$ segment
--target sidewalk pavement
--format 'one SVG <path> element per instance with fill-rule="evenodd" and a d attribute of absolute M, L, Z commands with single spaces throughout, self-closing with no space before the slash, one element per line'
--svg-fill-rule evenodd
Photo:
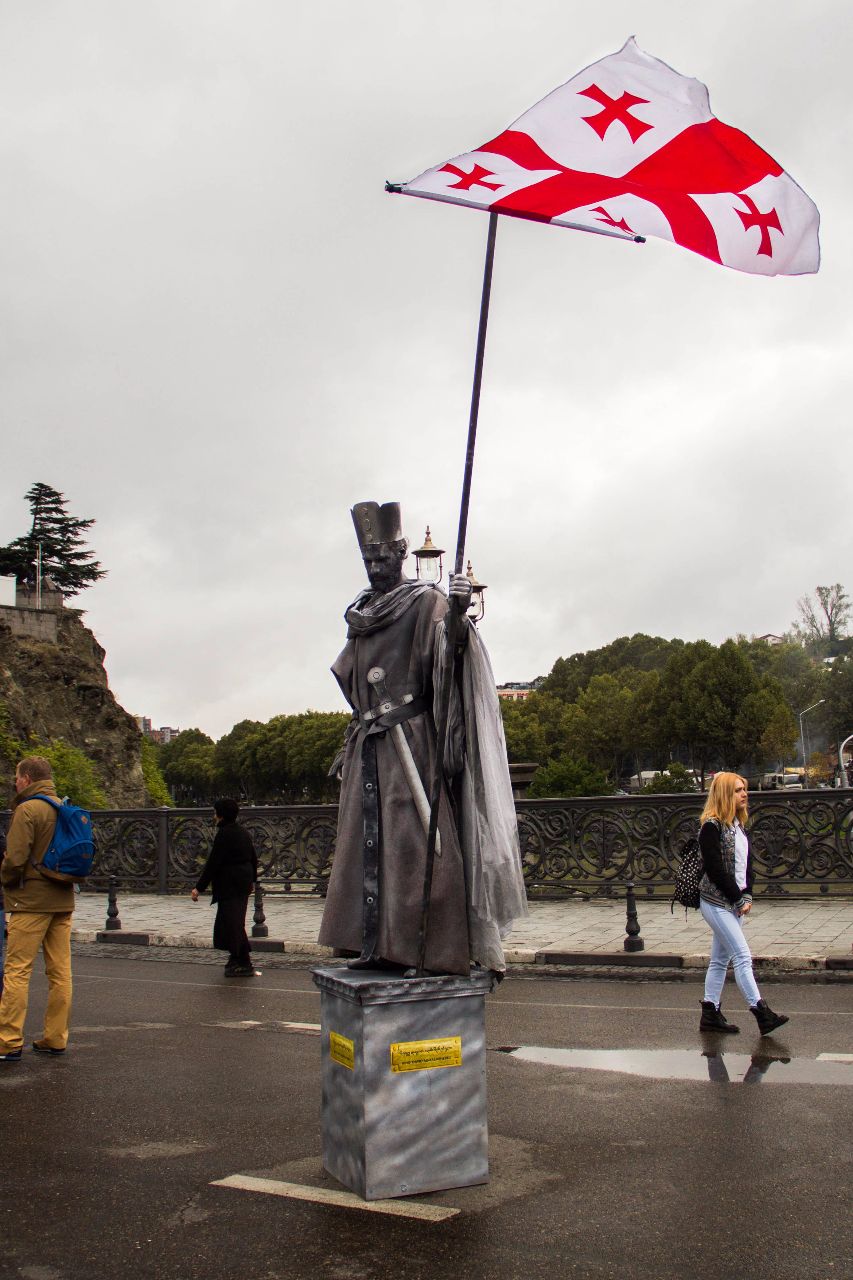
<path fill-rule="evenodd" d="M 507 965 L 614 966 L 703 969 L 708 963 L 710 932 L 698 912 L 677 907 L 671 914 L 669 902 L 638 899 L 637 907 L 643 951 L 625 952 L 626 909 L 624 900 L 531 902 L 528 916 L 518 922 L 505 943 Z M 853 900 L 817 898 L 804 901 L 757 901 L 745 927 L 757 968 L 779 971 L 853 970 Z M 120 942 L 161 947 L 210 948 L 213 918 L 208 898 L 194 905 L 188 895 L 124 894 L 118 898 L 120 930 L 106 931 L 107 894 L 83 892 L 77 898 L 72 939 L 78 942 Z M 263 901 L 269 938 L 251 940 L 254 949 L 322 960 L 332 954 L 316 942 L 324 901 L 313 895 L 266 895 Z M 246 929 L 251 929 L 253 907 L 250 900 Z"/>

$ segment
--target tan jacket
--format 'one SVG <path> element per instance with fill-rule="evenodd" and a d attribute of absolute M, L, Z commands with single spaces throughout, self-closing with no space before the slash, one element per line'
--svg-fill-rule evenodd
<path fill-rule="evenodd" d="M 58 799 L 53 782 L 49 780 L 31 783 L 12 800 L 12 818 L 7 835 L 7 850 L 0 869 L 6 912 L 49 913 L 73 911 L 75 903 L 74 887 L 48 879 L 33 866 L 31 860 L 38 862 L 47 850 L 54 833 L 56 822 L 55 811 L 46 802 L 30 798 L 41 793 Z"/>

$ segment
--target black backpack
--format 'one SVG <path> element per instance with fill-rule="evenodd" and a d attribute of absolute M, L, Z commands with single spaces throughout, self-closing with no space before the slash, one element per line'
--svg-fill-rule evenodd
<path fill-rule="evenodd" d="M 680 861 L 675 875 L 674 890 L 671 902 L 671 912 L 676 902 L 687 908 L 698 909 L 700 902 L 699 886 L 704 870 L 699 843 L 695 837 L 691 837 L 685 842 L 680 851 Z"/>

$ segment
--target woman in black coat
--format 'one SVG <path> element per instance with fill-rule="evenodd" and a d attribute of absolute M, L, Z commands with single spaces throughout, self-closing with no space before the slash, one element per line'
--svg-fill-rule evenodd
<path fill-rule="evenodd" d="M 215 801 L 214 811 L 217 830 L 210 853 L 191 895 L 194 903 L 210 883 L 212 890 L 211 902 L 218 905 L 213 931 L 213 947 L 230 952 L 225 968 L 225 976 L 259 976 L 251 961 L 251 949 L 245 928 L 247 905 L 257 877 L 257 859 L 251 838 L 247 830 L 236 821 L 240 807 L 234 799 L 226 798 Z"/>

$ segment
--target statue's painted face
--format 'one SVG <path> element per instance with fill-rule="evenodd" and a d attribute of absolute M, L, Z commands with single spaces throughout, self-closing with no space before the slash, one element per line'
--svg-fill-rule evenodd
<path fill-rule="evenodd" d="M 399 584 L 402 578 L 402 561 L 399 553 L 386 544 L 376 544 L 362 557 L 371 588 L 375 591 L 384 592 L 390 591 Z"/>

